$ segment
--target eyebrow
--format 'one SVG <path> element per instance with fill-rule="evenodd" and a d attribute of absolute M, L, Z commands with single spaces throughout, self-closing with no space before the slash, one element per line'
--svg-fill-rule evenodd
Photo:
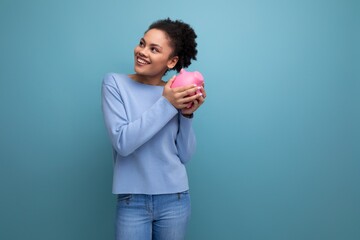
<path fill-rule="evenodd" d="M 163 48 L 159 45 L 154 43 L 152 43 L 148 45 L 158 47 L 162 49 Z M 141 42 L 142 40 L 146 45 L 146 42 L 144 38 L 141 38 Z"/>

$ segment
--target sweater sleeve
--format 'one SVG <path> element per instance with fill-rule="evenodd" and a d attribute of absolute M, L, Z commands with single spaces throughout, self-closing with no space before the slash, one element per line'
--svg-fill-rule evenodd
<path fill-rule="evenodd" d="M 137 119 L 130 122 L 127 117 L 126 110 L 121 97 L 120 93 L 117 88 L 112 75 L 108 74 L 103 80 L 102 89 L 102 109 L 107 130 L 113 146 L 117 153 L 123 156 L 128 156 L 154 136 L 158 132 L 177 114 L 177 110 L 171 104 L 167 99 L 162 96 L 146 111 Z"/>
<path fill-rule="evenodd" d="M 176 143 L 178 150 L 179 157 L 182 163 L 187 163 L 191 158 L 195 151 L 196 147 L 196 140 L 194 132 L 192 127 L 192 123 L 193 119 L 192 118 L 188 118 L 184 117 L 180 112 L 179 117 L 179 130 L 176 139 Z"/>

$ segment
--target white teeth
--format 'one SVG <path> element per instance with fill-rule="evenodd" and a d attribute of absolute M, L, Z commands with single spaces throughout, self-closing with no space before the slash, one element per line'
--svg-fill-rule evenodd
<path fill-rule="evenodd" d="M 141 64 L 148 64 L 148 62 L 140 58 L 137 58 L 137 62 Z"/>

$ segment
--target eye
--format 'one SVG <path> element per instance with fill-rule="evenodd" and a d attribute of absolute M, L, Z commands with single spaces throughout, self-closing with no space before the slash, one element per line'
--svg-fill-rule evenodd
<path fill-rule="evenodd" d="M 145 45 L 144 41 L 142 40 L 140 40 L 139 45 L 140 47 L 144 47 Z"/>
<path fill-rule="evenodd" d="M 155 53 L 159 53 L 159 50 L 157 48 L 153 47 L 151 48 L 151 52 Z"/>

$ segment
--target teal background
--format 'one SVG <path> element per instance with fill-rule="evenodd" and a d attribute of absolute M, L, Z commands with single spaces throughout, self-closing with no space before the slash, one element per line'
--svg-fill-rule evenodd
<path fill-rule="evenodd" d="M 183 19 L 194 27 L 198 35 L 198 60 L 188 69 L 201 71 L 205 77 L 208 97 L 204 106 L 198 111 L 194 124 L 198 140 L 197 152 L 188 168 L 191 189 L 193 213 L 187 239 L 306 240 L 360 240 L 360 83 L 360 27 L 360 2 L 337 0 L 268 1 L 264 0 L 230 1 L 170 1 L 68 0 L 57 1 L 45 0 L 0 0 L 0 240 L 30 239 L 88 239 L 113 239 L 115 198 L 111 193 L 112 175 L 111 149 L 103 124 L 100 105 L 100 88 L 102 77 L 108 72 L 132 73 L 133 69 L 132 50 L 149 24 L 156 19 L 167 17 Z"/>

